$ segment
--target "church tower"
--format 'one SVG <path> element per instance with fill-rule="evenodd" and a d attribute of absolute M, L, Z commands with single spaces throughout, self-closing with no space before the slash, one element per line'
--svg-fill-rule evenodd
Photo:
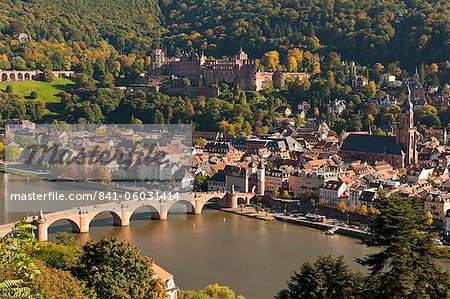
<path fill-rule="evenodd" d="M 264 165 L 262 161 L 260 161 L 257 171 L 258 185 L 258 195 L 264 195 L 265 189 L 265 169 Z"/>
<path fill-rule="evenodd" d="M 405 154 L 405 165 L 407 166 L 415 163 L 418 161 L 417 142 L 417 132 L 414 126 L 414 112 L 413 105 L 411 101 L 411 89 L 408 83 L 408 99 L 405 100 L 402 106 L 402 110 L 400 115 L 399 124 L 397 135 L 397 143 L 401 145 L 402 149 Z"/>

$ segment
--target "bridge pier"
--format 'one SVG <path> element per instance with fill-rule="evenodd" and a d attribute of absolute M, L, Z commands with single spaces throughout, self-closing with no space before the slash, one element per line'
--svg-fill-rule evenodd
<path fill-rule="evenodd" d="M 201 201 L 196 200 L 194 203 L 194 214 L 197 215 L 201 214 L 202 212 L 203 206 L 204 206 Z"/>
<path fill-rule="evenodd" d="M 162 220 L 167 220 L 168 214 L 168 212 L 166 211 L 160 211 L 159 215 L 160 213 L 160 215 L 159 219 Z"/>
<path fill-rule="evenodd" d="M 89 227 L 92 219 L 87 219 L 89 218 L 88 215 L 84 214 L 85 215 L 80 215 L 80 220 L 79 233 L 88 233 L 90 229 Z"/>
<path fill-rule="evenodd" d="M 114 225 L 118 226 L 122 226 L 122 227 L 131 225 L 130 224 L 130 220 L 132 215 L 132 212 L 126 211 L 122 211 L 122 215 L 120 223 L 114 223 Z"/>
<path fill-rule="evenodd" d="M 233 191 L 230 195 L 229 207 L 233 209 L 237 209 L 238 207 L 238 194 L 234 192 Z"/>
<path fill-rule="evenodd" d="M 36 225 L 37 229 L 36 234 L 37 232 L 37 236 L 38 241 L 48 241 L 48 227 L 47 223 L 42 221 L 38 221 Z"/>

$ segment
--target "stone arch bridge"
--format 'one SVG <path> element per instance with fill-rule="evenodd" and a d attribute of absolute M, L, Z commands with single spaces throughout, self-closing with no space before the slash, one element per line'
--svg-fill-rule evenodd
<path fill-rule="evenodd" d="M 38 79 L 38 76 L 42 74 L 42 71 L 37 70 L 29 71 L 7 70 L 0 70 L 0 82 L 6 82 L 27 81 L 34 80 Z M 57 77 L 71 77 L 75 74 L 74 73 L 73 71 L 53 71 L 52 73 Z"/>
<path fill-rule="evenodd" d="M 113 224 L 117 226 L 128 226 L 135 211 L 144 206 L 149 207 L 153 219 L 166 220 L 170 209 L 176 204 L 180 203 L 184 204 L 187 208 L 188 213 L 201 214 L 204 206 L 209 202 L 216 202 L 220 207 L 233 208 L 237 208 L 239 204 L 250 204 L 251 200 L 256 196 L 254 193 L 241 193 L 233 192 L 229 193 L 221 192 L 208 192 L 204 193 L 195 193 L 188 199 L 183 199 L 176 201 L 123 201 L 82 207 L 45 214 L 41 213 L 39 216 L 29 217 L 27 221 L 34 224 L 37 228 L 36 235 L 39 241 L 48 241 L 48 228 L 54 223 L 60 220 L 67 220 L 72 227 L 72 231 L 78 233 L 84 233 L 89 232 L 91 222 L 99 213 L 109 212 L 113 219 Z M 0 226 L 0 238 L 12 232 L 14 224 L 8 224 Z"/>

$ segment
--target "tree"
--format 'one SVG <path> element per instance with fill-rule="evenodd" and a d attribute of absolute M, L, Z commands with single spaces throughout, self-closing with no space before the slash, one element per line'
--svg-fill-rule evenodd
<path fill-rule="evenodd" d="M 215 283 L 216 284 L 209 285 L 202 290 L 197 292 L 193 291 L 179 290 L 177 295 L 178 295 L 177 299 L 244 299 L 246 298 L 240 295 L 236 295 L 234 291 L 230 287 L 226 286 L 222 286 Z"/>
<path fill-rule="evenodd" d="M 290 198 L 289 191 L 288 190 L 284 190 L 282 194 L 282 197 L 285 198 Z"/>
<path fill-rule="evenodd" d="M 226 135 L 231 136 L 232 136 L 236 135 L 235 128 L 235 126 L 227 121 L 223 120 L 218 123 L 219 129 L 222 132 Z"/>
<path fill-rule="evenodd" d="M 9 25 L 9 32 L 11 35 L 15 35 L 26 32 L 25 31 L 25 29 L 22 23 L 18 21 L 11 21 Z"/>
<path fill-rule="evenodd" d="M 152 266 L 152 262 L 150 259 L 140 256 L 137 247 L 128 243 L 119 241 L 114 237 L 104 238 L 96 242 L 89 242 L 83 246 L 83 253 L 80 260 L 80 267 L 76 272 L 76 276 L 80 279 L 86 282 L 87 287 L 93 288 L 98 298 L 109 298 L 113 299 L 132 298 L 138 299 L 151 298 L 164 298 L 164 287 L 162 281 L 156 278 Z"/>
<path fill-rule="evenodd" d="M 13 87 L 11 85 L 7 85 L 5 89 L 6 94 L 7 93 L 11 93 L 9 94 L 13 93 Z"/>
<path fill-rule="evenodd" d="M 273 50 L 274 51 L 270 51 L 265 54 L 265 63 L 269 71 L 276 71 L 278 68 L 280 60 L 279 59 L 279 54 L 277 51 Z"/>
<path fill-rule="evenodd" d="M 369 236 L 362 241 L 366 246 L 379 248 L 379 252 L 370 254 L 365 258 L 358 261 L 363 265 L 369 267 L 370 271 L 367 297 L 375 298 L 447 298 L 450 286 L 450 273 L 436 263 L 436 259 L 443 257 L 443 252 L 439 250 L 433 241 L 433 237 L 428 225 L 429 219 L 425 214 L 418 198 L 404 198 L 395 193 L 388 197 L 380 191 L 378 203 L 379 215 L 369 223 Z"/>
<path fill-rule="evenodd" d="M 75 269 L 79 265 L 79 261 L 82 253 L 82 248 L 72 235 L 65 233 L 60 233 L 57 235 L 57 239 L 55 243 L 47 242 L 40 243 L 38 248 L 32 252 L 32 256 L 33 256 L 42 261 L 48 266 L 53 268 L 65 270 L 69 271 Z"/>
<path fill-rule="evenodd" d="M 202 147 L 206 146 L 207 142 L 208 143 L 206 139 L 202 138 L 198 138 L 194 140 L 193 141 L 193 145 L 195 146 Z"/>
<path fill-rule="evenodd" d="M 3 160 L 4 162 L 5 156 L 5 146 L 3 142 L 0 142 L 0 161 Z"/>
<path fill-rule="evenodd" d="M 56 78 L 56 77 L 53 72 L 47 69 L 43 71 L 43 77 L 45 82 L 49 82 L 49 83 L 53 82 Z"/>
<path fill-rule="evenodd" d="M 273 192 L 273 196 L 276 197 L 280 195 L 279 188 L 277 187 L 275 187 Z"/>
<path fill-rule="evenodd" d="M 288 58 L 288 70 L 291 72 L 297 72 L 298 70 L 298 65 L 296 60 L 295 57 L 292 56 Z"/>
<path fill-rule="evenodd" d="M 195 177 L 194 182 L 194 191 L 201 192 L 207 191 L 208 187 L 208 181 L 207 177 L 203 176 L 200 175 L 200 176 Z"/>
<path fill-rule="evenodd" d="M 35 248 L 36 244 L 36 240 L 32 234 L 31 231 L 37 228 L 23 220 L 16 224 L 12 233 L 3 238 L 0 243 L 0 271 L 3 275 L 0 279 L 0 292 L 1 298 L 33 298 L 32 295 L 37 295 L 37 293 L 32 291 L 30 287 L 30 283 L 40 272 L 35 262 L 35 259 L 28 254 L 27 250 Z"/>
<path fill-rule="evenodd" d="M 376 85 L 374 81 L 369 81 L 368 85 L 366 87 L 365 85 L 365 90 L 368 97 L 373 98 L 376 94 L 377 89 Z"/>
<path fill-rule="evenodd" d="M 433 216 L 431 212 L 429 211 L 427 211 L 425 215 L 426 217 L 426 224 L 429 226 L 431 226 L 433 222 Z"/>
<path fill-rule="evenodd" d="M 20 158 L 21 152 L 20 148 L 18 146 L 14 145 L 6 145 L 5 148 L 5 160 L 10 161 L 16 161 Z"/>
<path fill-rule="evenodd" d="M 364 277 L 361 273 L 352 271 L 346 262 L 343 256 L 335 258 L 331 256 L 322 256 L 312 263 L 307 262 L 302 265 L 299 272 L 294 272 L 287 284 L 287 288 L 280 291 L 276 296 L 277 299 L 288 299 L 295 298 L 302 299 L 321 298 L 325 299 L 344 298 L 362 298 L 364 284 Z"/>
<path fill-rule="evenodd" d="M 14 57 L 13 57 L 11 61 L 11 67 L 15 70 L 19 70 L 23 71 L 28 69 L 27 68 L 26 62 L 22 57 L 18 56 Z"/>
<path fill-rule="evenodd" d="M 189 78 L 185 77 L 182 79 L 182 83 L 185 88 L 187 88 L 191 87 L 191 82 Z"/>
<path fill-rule="evenodd" d="M 359 212 L 360 214 L 365 216 L 366 214 L 367 216 L 368 210 L 368 209 L 366 205 L 361 205 L 360 208 Z"/>
<path fill-rule="evenodd" d="M 121 101 L 124 99 L 124 94 L 122 90 L 116 90 L 108 88 L 101 88 L 97 89 L 91 98 L 91 102 L 97 104 L 101 108 L 103 115 L 107 115 L 116 109 Z"/>
<path fill-rule="evenodd" d="M 105 165 L 99 164 L 101 163 L 97 163 L 91 166 L 91 178 L 95 181 L 99 181 L 104 183 L 111 182 L 112 178 L 111 170 Z"/>
<path fill-rule="evenodd" d="M 55 268 L 50 268 L 41 262 L 36 263 L 41 274 L 33 280 L 30 286 L 32 290 L 40 294 L 41 298 L 75 299 L 95 299 L 95 292 L 93 295 L 92 291 L 85 289 L 84 283 L 75 278 L 70 272 Z M 85 295 L 86 293 L 90 296 Z"/>
<path fill-rule="evenodd" d="M 340 201 L 338 204 L 338 210 L 342 213 L 346 213 L 348 211 L 347 206 L 347 205 L 344 201 Z"/>
<path fill-rule="evenodd" d="M 38 97 L 38 93 L 36 91 L 32 91 L 30 94 L 30 99 L 37 99 Z"/>
<path fill-rule="evenodd" d="M 313 114 L 315 118 L 316 116 L 316 118 L 320 116 L 320 112 L 318 108 L 319 107 L 314 107 Z"/>

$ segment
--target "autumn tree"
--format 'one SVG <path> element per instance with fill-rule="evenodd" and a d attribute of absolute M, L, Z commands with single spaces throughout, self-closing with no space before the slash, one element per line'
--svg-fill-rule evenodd
<path fill-rule="evenodd" d="M 368 209 L 366 205 L 361 205 L 359 211 L 360 214 L 365 216 L 366 214 L 367 216 L 368 210 Z"/>
<path fill-rule="evenodd" d="M 164 287 L 162 281 L 156 278 L 152 266 L 152 261 L 145 257 L 140 256 L 139 251 L 135 246 L 128 243 L 118 241 L 116 237 L 108 237 L 95 242 L 89 242 L 83 246 L 83 253 L 80 260 L 80 266 L 76 273 L 76 277 L 86 282 L 87 287 L 94 289 L 98 298 L 109 298 L 113 299 L 132 298 L 138 299 L 151 298 L 160 299 L 164 298 Z"/>
<path fill-rule="evenodd" d="M 177 296 L 178 299 L 216 299 L 220 298 L 221 299 L 245 299 L 245 297 L 236 294 L 230 287 L 226 286 L 222 286 L 215 283 L 216 284 L 209 285 L 202 290 L 199 291 L 179 290 Z"/>
<path fill-rule="evenodd" d="M 428 210 L 425 214 L 426 220 L 426 224 L 429 226 L 431 226 L 433 222 L 433 216 L 431 212 L 429 211 Z"/>
<path fill-rule="evenodd" d="M 279 188 L 277 187 L 275 187 L 273 192 L 273 196 L 277 197 L 278 196 L 280 195 Z"/>
<path fill-rule="evenodd" d="M 282 194 L 282 197 L 285 198 L 290 198 L 290 195 L 288 190 L 284 190 Z"/>
<path fill-rule="evenodd" d="M 264 62 L 268 69 L 268 71 L 275 71 L 278 69 L 280 61 L 279 58 L 279 53 L 275 50 L 274 50 L 266 53 L 264 57 Z"/>
<path fill-rule="evenodd" d="M 346 213 L 348 210 L 347 205 L 344 201 L 340 201 L 338 204 L 338 210 L 342 213 Z"/>

